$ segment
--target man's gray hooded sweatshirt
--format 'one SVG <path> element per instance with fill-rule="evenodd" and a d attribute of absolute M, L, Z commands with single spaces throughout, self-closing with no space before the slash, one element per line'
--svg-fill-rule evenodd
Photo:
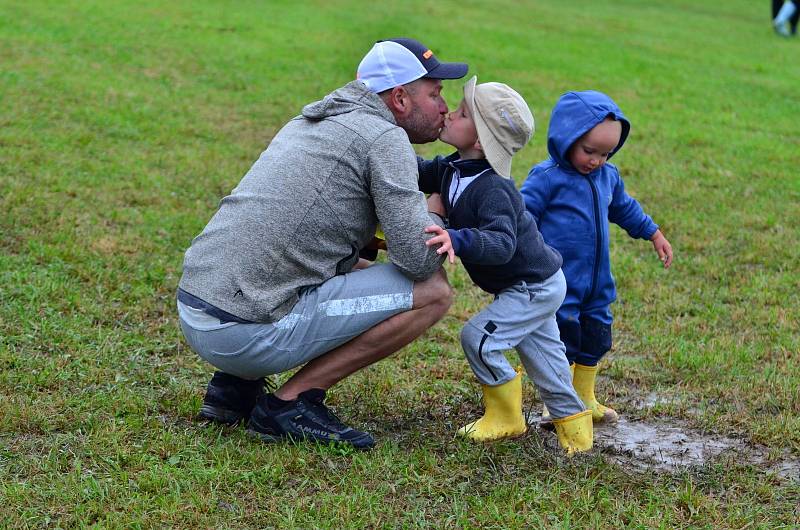
<path fill-rule="evenodd" d="M 442 220 L 428 213 L 424 195 L 418 190 L 417 160 L 405 131 L 396 125 L 394 117 L 381 99 L 356 80 L 303 109 L 302 114 L 283 127 L 231 194 L 221 200 L 219 209 L 185 254 L 180 288 L 196 297 L 239 318 L 255 322 L 276 322 L 292 310 L 302 289 L 321 284 L 336 275 L 349 272 L 358 259 L 359 251 L 373 238 L 379 221 L 386 237 L 390 261 L 412 280 L 428 279 L 440 266 L 444 258 L 424 244 L 432 235 L 423 233 L 425 227 Z"/>

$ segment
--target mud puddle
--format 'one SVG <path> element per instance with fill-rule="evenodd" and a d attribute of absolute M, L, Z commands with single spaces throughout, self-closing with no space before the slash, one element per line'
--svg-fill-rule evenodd
<path fill-rule="evenodd" d="M 650 421 L 629 420 L 621 416 L 618 423 L 610 425 L 596 425 L 594 431 L 594 447 L 608 456 L 617 463 L 641 469 L 651 469 L 670 472 L 727 461 L 735 461 L 740 464 L 752 464 L 787 480 L 800 481 L 800 460 L 793 458 L 786 451 L 776 456 L 775 452 L 764 446 L 753 445 L 737 439 L 694 431 L 673 419 L 665 418 Z"/>
<path fill-rule="evenodd" d="M 616 461 L 630 463 L 665 471 L 674 471 L 716 463 L 722 460 L 734 460 L 741 464 L 753 464 L 784 478 L 796 481 L 800 480 L 800 461 L 792 459 L 786 455 L 781 458 L 770 458 L 769 449 L 762 446 L 755 446 L 733 438 L 711 435 L 689 430 L 676 423 L 661 418 L 657 422 L 631 421 L 621 417 L 617 425 L 599 426 L 595 429 L 595 446 L 608 454 Z"/>

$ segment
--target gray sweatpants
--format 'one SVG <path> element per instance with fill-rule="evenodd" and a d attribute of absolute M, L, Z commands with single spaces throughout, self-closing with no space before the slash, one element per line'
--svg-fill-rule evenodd
<path fill-rule="evenodd" d="M 492 303 L 467 322 L 461 333 L 461 342 L 467 358 L 478 380 L 484 385 L 495 386 L 508 382 L 516 376 L 514 368 L 510 365 L 503 352 L 512 348 L 516 349 L 528 375 L 540 392 L 541 398 L 554 418 L 561 418 L 583 411 L 585 407 L 573 388 L 571 374 L 565 354 L 565 345 L 561 342 L 555 314 L 565 296 L 567 283 L 560 268 L 554 275 L 540 283 L 530 284 L 523 282 L 500 292 Z"/>

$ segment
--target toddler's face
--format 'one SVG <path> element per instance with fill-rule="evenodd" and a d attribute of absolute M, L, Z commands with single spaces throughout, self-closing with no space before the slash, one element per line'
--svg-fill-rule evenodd
<path fill-rule="evenodd" d="M 569 151 L 569 161 L 578 172 L 585 175 L 590 173 L 603 165 L 618 144 L 621 136 L 621 122 L 607 118 L 581 137 L 572 145 Z"/>
<path fill-rule="evenodd" d="M 440 136 L 440 140 L 455 147 L 460 151 L 471 149 L 476 145 L 478 137 L 474 121 L 463 97 L 457 109 L 446 116 L 444 126 L 441 131 Z"/>

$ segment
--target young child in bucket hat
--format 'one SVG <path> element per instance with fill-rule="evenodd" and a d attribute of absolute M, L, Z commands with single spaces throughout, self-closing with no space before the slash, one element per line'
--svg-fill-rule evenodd
<path fill-rule="evenodd" d="M 534 119 L 524 99 L 514 90 L 502 83 L 478 83 L 475 76 L 464 87 L 464 97 L 457 109 L 449 114 L 440 133 L 440 140 L 458 149 L 452 155 L 427 161 L 419 159 L 420 190 L 431 194 L 428 208 L 444 217 L 447 227 L 432 229 L 438 234 L 426 243 L 443 245 L 437 252 L 459 256 L 474 284 L 494 295 L 494 300 L 465 324 L 461 332 L 461 343 L 470 366 L 482 386 L 485 409 L 483 417 L 459 429 L 458 434 L 475 441 L 490 441 L 522 435 L 528 429 L 522 408 L 522 375 L 510 365 L 504 354 L 505 349 L 516 349 L 528 375 L 533 381 L 553 416 L 559 443 L 570 454 L 592 448 L 593 432 L 591 415 L 573 389 L 564 346 L 560 339 L 555 314 L 565 295 L 566 284 L 561 268 L 561 256 L 545 243 L 511 178 L 512 156 L 528 143 L 534 131 Z"/>

